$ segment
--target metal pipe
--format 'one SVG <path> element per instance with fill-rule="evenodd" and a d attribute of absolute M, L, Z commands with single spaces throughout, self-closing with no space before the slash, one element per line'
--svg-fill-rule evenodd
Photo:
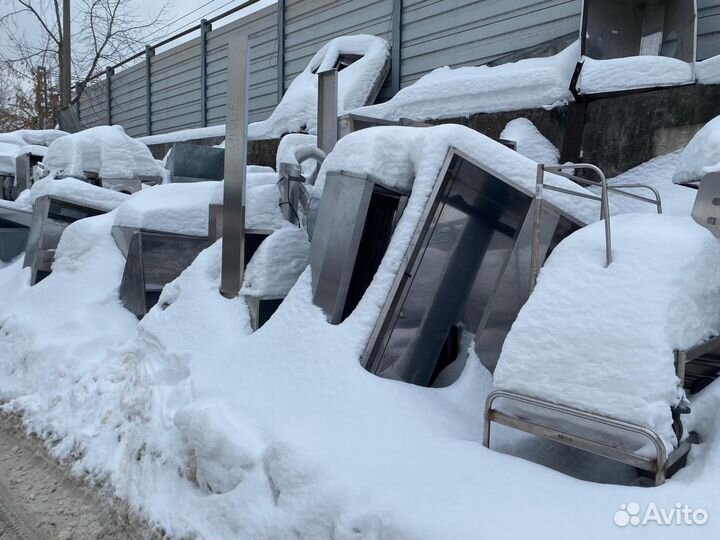
<path fill-rule="evenodd" d="M 310 185 L 314 185 L 316 179 L 319 172 L 320 168 L 326 157 L 326 154 L 320 148 L 308 146 L 299 148 L 295 153 L 295 157 L 298 164 L 301 164 L 308 159 L 314 159 L 317 163 L 317 167 L 313 173 L 307 178 L 306 182 Z"/>
<path fill-rule="evenodd" d="M 227 80 L 225 164 L 223 205 L 223 236 L 220 292 L 227 298 L 232 298 L 238 295 L 243 282 L 244 272 L 245 198 L 246 194 L 248 90 L 249 74 L 249 44 L 247 35 L 242 35 L 230 40 L 229 45 Z"/>
<path fill-rule="evenodd" d="M 111 67 L 107 67 L 105 71 L 106 77 L 106 92 L 107 108 L 106 115 L 107 125 L 112 125 L 112 86 L 111 88 L 112 80 L 112 76 L 114 73 L 114 69 Z"/>

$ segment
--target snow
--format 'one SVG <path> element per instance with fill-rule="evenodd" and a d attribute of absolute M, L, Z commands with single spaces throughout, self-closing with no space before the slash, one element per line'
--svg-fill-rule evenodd
<path fill-rule="evenodd" d="M 296 156 L 296 152 L 304 149 L 317 147 L 317 136 L 308 134 L 298 134 L 292 133 L 283 137 L 279 144 L 276 156 L 276 170 L 280 171 L 280 163 L 298 164 Z M 307 179 L 317 167 L 314 160 L 309 159 L 303 162 L 302 167 L 302 174 Z"/>
<path fill-rule="evenodd" d="M 688 84 L 694 82 L 693 65 L 674 58 L 659 56 L 633 56 L 622 58 L 599 60 L 585 57 L 578 84 L 578 90 L 583 94 L 589 94 L 641 88 L 647 88 Z"/>
<path fill-rule="evenodd" d="M 449 151 L 453 147 L 472 157 L 488 170 L 504 176 L 517 187 L 530 195 L 534 194 L 536 182 L 537 163 L 493 140 L 469 128 L 459 125 L 449 124 L 431 127 L 374 127 L 355 132 L 341 139 L 323 164 L 311 197 L 320 197 L 327 171 L 343 170 L 374 176 L 385 187 L 401 192 L 408 192 L 420 174 L 427 177 L 437 175 Z M 595 221 L 599 215 L 599 205 L 595 202 L 579 197 L 548 191 L 545 199 L 585 223 Z M 582 193 L 590 192 L 567 179 L 548 173 L 547 183 Z"/>
<path fill-rule="evenodd" d="M 706 173 L 720 171 L 720 117 L 715 117 L 699 130 L 687 145 L 680 156 L 673 178 L 673 183 L 690 183 L 699 182 Z"/>
<path fill-rule="evenodd" d="M 322 72 L 335 66 L 340 54 L 362 55 L 360 59 L 338 72 L 338 115 L 367 104 L 377 86 L 380 76 L 390 55 L 388 42 L 380 37 L 361 34 L 357 35 L 336 37 L 323 46 L 313 57 L 307 66 L 293 81 L 280 102 L 268 119 L 248 125 L 248 135 L 250 139 L 260 139 L 277 138 L 287 133 L 302 132 L 315 133 L 317 126 L 317 72 Z"/>
<path fill-rule="evenodd" d="M 698 83 L 703 84 L 716 84 L 720 83 L 720 55 L 718 55 L 695 63 L 695 72 Z"/>
<path fill-rule="evenodd" d="M 59 130 L 49 129 L 47 130 L 19 130 L 7 133 L 0 133 L 0 142 L 13 144 L 21 146 L 30 145 L 48 146 L 57 139 L 69 133 Z"/>
<path fill-rule="evenodd" d="M 500 138 L 515 141 L 517 146 L 516 151 L 534 161 L 547 165 L 558 165 L 561 152 L 546 138 L 540 133 L 531 121 L 525 118 L 518 118 L 509 122 L 501 133 Z"/>
<path fill-rule="evenodd" d="M 309 256 L 310 244 L 304 229 L 290 226 L 286 226 L 274 232 L 267 238 L 261 244 L 246 268 L 244 285 L 241 294 L 262 298 L 282 298 L 286 296 L 307 266 L 309 262 Z"/>
<path fill-rule="evenodd" d="M 218 184 L 215 180 L 202 182 L 158 185 L 134 194 L 118 209 L 114 225 L 118 226 L 143 229 L 152 231 L 169 232 L 194 236 L 208 236 L 208 211 L 211 198 Z"/>
<path fill-rule="evenodd" d="M 0 141 L 0 175 L 15 176 L 16 170 L 16 158 L 21 147 L 15 144 Z"/>
<path fill-rule="evenodd" d="M 694 189 L 674 184 L 672 178 L 683 151 L 681 149 L 665 155 L 656 157 L 645 163 L 637 166 L 613 178 L 608 179 L 608 185 L 621 185 L 644 184 L 655 188 L 661 196 L 663 214 L 670 215 L 690 216 L 697 193 Z M 641 212 L 656 212 L 655 206 L 644 202 L 621 196 L 616 193 L 610 192 L 609 196 L 614 213 Z M 621 188 L 625 191 L 638 195 L 651 198 L 654 196 L 646 189 Z"/>
<path fill-rule="evenodd" d="M 541 398 L 642 425 L 658 432 L 670 451 L 677 443 L 672 428 L 671 408 L 683 397 L 675 374 L 673 350 L 689 348 L 720 332 L 720 245 L 710 232 L 687 217 L 629 214 L 612 218 L 613 262 L 606 269 L 604 255 L 605 243 L 603 223 L 595 223 L 573 234 L 556 248 L 541 271 L 536 288 L 518 316 L 505 342 L 494 376 L 495 387 Z"/>
<path fill-rule="evenodd" d="M 163 144 L 179 142 L 193 141 L 208 138 L 225 137 L 225 124 L 200 128 L 196 128 L 181 130 L 173 132 L 136 138 L 136 140 L 148 146 L 158 144 Z"/>
<path fill-rule="evenodd" d="M 304 270 L 273 317 L 253 334 L 244 297 L 225 299 L 219 292 L 222 239 L 203 251 L 190 267 L 164 289 L 159 302 L 140 322 L 120 305 L 117 292 L 125 262 L 109 231 L 126 206 L 149 211 L 164 200 L 173 201 L 183 184 L 153 187 L 125 198 L 120 210 L 70 224 L 59 243 L 52 274 L 32 288 L 21 260 L 0 269 L 0 396 L 4 411 L 22 414 L 27 429 L 45 438 L 52 455 L 72 465 L 74 473 L 98 482 L 172 537 L 225 538 L 392 539 L 525 538 L 530 524 L 537 538 L 617 538 L 624 534 L 611 520 L 619 505 L 633 501 L 673 508 L 678 501 L 718 514 L 720 384 L 713 384 L 694 399 L 688 427 L 700 430 L 704 443 L 694 448 L 688 466 L 663 486 L 653 490 L 589 483 L 496 450 L 540 457 L 572 474 L 594 467 L 600 480 L 608 480 L 607 465 L 498 428 L 495 451 L 481 447 L 483 403 L 494 382 L 471 349 L 461 378 L 446 388 L 423 388 L 373 376 L 359 366 L 359 358 L 385 300 L 449 149 L 455 147 L 530 194 L 534 190 L 536 162 L 468 128 L 450 125 L 427 128 L 392 127 L 363 130 L 341 139 L 322 167 L 313 196 L 319 196 L 327 171 L 341 169 L 374 175 L 410 196 L 381 266 L 355 311 L 340 325 L 332 326 L 312 301 L 310 270 Z M 600 359 L 586 364 L 600 383 L 571 398 L 581 400 L 604 389 L 613 399 L 602 401 L 604 411 L 618 409 L 656 421 L 668 443 L 667 408 L 677 397 L 669 352 L 718 330 L 719 246 L 710 233 L 685 217 L 645 215 L 613 216 L 614 264 L 604 270 L 601 225 L 595 223 L 557 246 L 511 336 L 520 380 L 546 390 L 535 359 L 548 371 L 564 366 L 558 384 L 579 372 L 571 360 Z M 302 231 L 286 225 L 268 237 L 247 269 L 244 293 L 286 291 L 302 268 L 307 246 Z M 548 191 L 548 200 L 587 223 L 598 219 L 597 203 Z M 248 174 L 248 213 L 253 211 L 252 191 L 259 189 L 269 212 L 276 173 Z M 677 527 L 657 527 L 647 532 L 657 539 L 678 537 Z M 718 535 L 713 519 L 703 529 L 681 531 L 695 537 Z M 601 366 L 623 371 L 603 386 Z M 550 177 L 553 184 L 584 191 L 565 179 Z M 551 345 L 560 351 L 557 359 L 541 353 Z M 586 354 L 567 357 L 569 346 Z"/>
<path fill-rule="evenodd" d="M 54 196 L 67 201 L 84 204 L 107 211 L 112 210 L 128 199 L 130 195 L 96 186 L 75 178 L 69 178 L 55 179 L 52 175 L 35 182 L 29 192 L 29 197 L 19 197 L 16 203 L 25 206 L 31 206 L 36 199 L 43 196 Z"/>
<path fill-rule="evenodd" d="M 95 172 L 102 178 L 131 178 L 141 176 L 162 176 L 162 169 L 154 159 L 146 145 L 126 135 L 121 126 L 99 126 L 59 138 L 51 144 L 43 161 L 46 169 L 57 174 L 81 178 L 85 178 L 85 171 Z"/>
<path fill-rule="evenodd" d="M 518 110 L 527 108 L 552 107 L 572 100 L 569 85 L 576 63 L 580 57 L 579 42 L 575 43 L 552 57 L 528 59 L 492 67 L 484 66 L 451 68 L 446 66 L 434 70 L 411 85 L 400 90 L 393 98 L 386 102 L 357 109 L 351 112 L 372 117 L 393 120 L 404 118 L 419 120 L 464 117 L 471 114 Z"/>

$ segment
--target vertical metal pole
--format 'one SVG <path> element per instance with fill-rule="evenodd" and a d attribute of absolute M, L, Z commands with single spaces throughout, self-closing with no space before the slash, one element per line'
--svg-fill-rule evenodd
<path fill-rule="evenodd" d="M 71 28 L 70 5 L 70 0 L 63 0 L 63 16 L 62 39 L 61 76 L 61 107 L 68 107 L 71 102 Z"/>
<path fill-rule="evenodd" d="M 207 46 L 208 32 L 211 31 L 212 27 L 206 19 L 201 19 L 201 37 L 200 44 L 201 66 L 201 72 L 200 76 L 201 82 L 201 127 L 207 127 Z"/>
<path fill-rule="evenodd" d="M 338 124 L 337 120 L 338 100 L 338 89 L 337 84 L 338 72 L 336 68 L 317 73 L 318 79 L 318 100 L 317 123 L 317 146 L 327 154 L 331 152 L 338 139 Z"/>
<path fill-rule="evenodd" d="M 608 191 L 607 182 L 603 173 L 598 168 L 598 173 L 601 180 L 601 219 L 604 219 L 606 243 L 606 266 L 610 265 L 612 261 L 611 236 Z"/>
<path fill-rule="evenodd" d="M 84 86 L 82 82 L 78 82 L 75 86 L 76 100 L 75 106 L 76 110 L 77 118 L 80 125 L 82 124 L 80 115 L 81 115 L 80 99 L 79 98 L 84 90 Z"/>
<path fill-rule="evenodd" d="M 530 292 L 532 293 L 535 287 L 540 267 L 540 228 L 542 216 L 543 189 L 544 173 L 544 164 L 538 164 L 537 168 L 535 200 L 533 202 L 534 209 L 533 224 L 533 232 L 531 250 L 531 259 Z"/>
<path fill-rule="evenodd" d="M 151 59 L 155 54 L 155 50 L 150 46 L 146 46 L 145 51 L 145 64 L 146 86 L 146 127 L 147 135 L 152 135 L 152 99 L 151 78 L 152 72 Z"/>
<path fill-rule="evenodd" d="M 393 94 L 395 94 L 400 90 L 401 72 L 401 49 L 402 27 L 402 0 L 393 0 L 392 25 L 392 38 L 391 61 L 391 81 Z"/>
<path fill-rule="evenodd" d="M 238 295 L 243 281 L 244 273 L 245 192 L 246 174 L 248 95 L 249 71 L 249 45 L 247 35 L 231 39 L 229 43 L 227 81 L 226 115 L 225 167 L 224 182 L 222 260 L 220 293 L 227 298 L 232 298 Z"/>
<path fill-rule="evenodd" d="M 284 94 L 284 80 L 285 72 L 284 67 L 285 29 L 284 25 L 285 21 L 285 0 L 278 0 L 278 4 L 277 8 L 278 12 L 277 33 L 278 42 L 277 57 L 277 89 L 278 95 L 277 99 L 278 103 L 281 101 Z"/>
<path fill-rule="evenodd" d="M 107 107 L 106 116 L 107 125 L 112 125 L 112 87 L 111 89 L 112 77 L 114 71 L 112 67 L 106 67 L 106 95 Z"/>

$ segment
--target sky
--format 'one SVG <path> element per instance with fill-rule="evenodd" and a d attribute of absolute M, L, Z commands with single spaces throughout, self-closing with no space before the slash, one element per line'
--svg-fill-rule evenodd
<path fill-rule="evenodd" d="M 238 5 L 242 4 L 245 0 L 128 0 L 136 9 L 149 20 L 161 9 L 166 6 L 165 22 L 153 31 L 146 32 L 141 36 L 135 51 L 128 51 L 128 56 L 143 50 L 146 44 L 156 43 L 178 32 L 198 24 L 202 18 L 211 18 Z M 214 24 L 216 28 L 277 2 L 277 0 L 259 0 L 258 2 Z M 26 35 L 36 34 L 40 35 L 40 31 L 36 22 L 31 16 L 17 17 L 16 24 L 19 31 Z M 16 4 L 15 0 L 0 0 L 0 15 L 12 12 Z M 159 50 L 165 50 L 200 35 L 197 31 Z M 0 47 L 8 46 L 6 38 L 0 32 Z M 39 5 L 43 2 L 37 0 L 32 3 Z M 71 9 L 73 4 L 80 2 L 71 0 Z"/>

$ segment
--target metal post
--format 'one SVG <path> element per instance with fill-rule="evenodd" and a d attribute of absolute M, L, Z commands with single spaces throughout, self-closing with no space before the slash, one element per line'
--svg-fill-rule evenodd
<path fill-rule="evenodd" d="M 106 95 L 107 107 L 106 116 L 107 125 L 112 125 L 112 91 L 111 86 L 112 76 L 114 73 L 114 69 L 111 67 L 106 67 Z"/>
<path fill-rule="evenodd" d="M 393 95 L 400 91 L 401 67 L 401 49 L 402 27 L 402 0 L 393 0 L 392 25 L 392 38 L 391 61 L 391 82 Z"/>
<path fill-rule="evenodd" d="M 230 40 L 229 45 L 227 80 L 225 162 L 223 206 L 223 228 L 221 278 L 220 292 L 227 298 L 232 298 L 238 295 L 243 281 L 244 273 L 245 195 L 247 149 L 248 84 L 249 80 L 249 45 L 247 36 L 243 35 Z"/>
<path fill-rule="evenodd" d="M 533 224 L 533 231 L 531 251 L 530 293 L 535 287 L 540 267 L 540 230 L 542 215 L 543 192 L 544 168 L 544 164 L 538 164 L 537 169 L 535 199 L 533 202 L 534 209 Z"/>
<path fill-rule="evenodd" d="M 152 135 L 152 100 L 151 77 L 151 59 L 155 54 L 155 50 L 150 46 L 146 46 L 145 51 L 145 60 L 146 90 L 146 127 L 147 135 Z"/>
<path fill-rule="evenodd" d="M 317 123 L 317 146 L 327 154 L 331 152 L 338 139 L 338 124 L 337 120 L 338 102 L 338 87 L 337 83 L 338 73 L 337 68 L 317 73 L 318 77 L 318 100 Z"/>
<path fill-rule="evenodd" d="M 80 119 L 81 112 L 80 101 L 79 97 L 80 97 L 84 90 L 84 84 L 81 82 L 77 82 L 75 86 L 76 100 L 75 104 L 77 117 L 79 122 L 81 123 L 81 117 Z"/>
<path fill-rule="evenodd" d="M 71 27 L 70 4 L 70 0 L 63 0 L 63 15 L 62 42 L 61 73 L 61 107 L 68 107 L 71 102 Z"/>
<path fill-rule="evenodd" d="M 596 171 L 600 177 L 601 181 L 601 217 L 604 221 L 606 242 L 606 266 L 610 265 L 612 261 L 611 236 L 610 223 L 610 216 L 608 194 L 608 188 L 606 178 L 600 169 L 596 169 Z"/>
<path fill-rule="evenodd" d="M 208 34 L 212 29 L 212 25 L 205 19 L 201 19 L 201 26 L 200 52 L 201 60 L 201 71 L 200 75 L 201 85 L 201 127 L 207 127 L 207 44 Z"/>
<path fill-rule="evenodd" d="M 278 44 L 277 55 L 277 89 L 278 95 L 277 99 L 278 103 L 281 101 L 284 94 L 284 80 L 285 72 L 284 67 L 285 29 L 284 25 L 285 19 L 285 0 L 278 0 L 278 4 L 277 8 L 278 12 L 277 31 Z"/>

